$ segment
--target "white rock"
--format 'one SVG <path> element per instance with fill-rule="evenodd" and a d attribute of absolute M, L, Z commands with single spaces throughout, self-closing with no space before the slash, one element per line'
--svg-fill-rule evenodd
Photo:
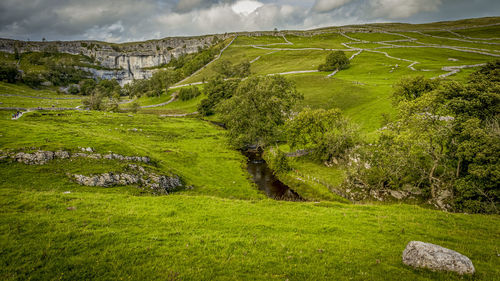
<path fill-rule="evenodd" d="M 469 258 L 457 252 L 434 244 L 417 241 L 410 241 L 403 252 L 403 256 L 402 259 L 404 264 L 414 267 L 421 268 L 427 268 L 432 270 L 451 271 L 461 274 L 475 274 L 475 268 Z"/>

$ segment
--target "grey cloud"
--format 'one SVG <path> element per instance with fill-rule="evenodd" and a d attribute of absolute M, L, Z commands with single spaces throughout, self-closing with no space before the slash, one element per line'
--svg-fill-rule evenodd
<path fill-rule="evenodd" d="M 236 2 L 234 1 L 236 0 L 179 0 L 176 6 L 175 11 L 175 12 L 184 13 L 189 12 L 195 10 L 204 9 L 212 7 L 213 5 Z"/>
<path fill-rule="evenodd" d="M 325 12 L 329 12 L 346 4 L 352 1 L 350 0 L 316 0 L 315 5 L 314 3 L 313 10 L 321 13 Z"/>
<path fill-rule="evenodd" d="M 497 16 L 500 9 L 500 1 L 494 0 L 258 0 L 262 5 L 252 12 L 239 14 L 232 9 L 232 5 L 240 0 L 110 0 L 106 1 L 100 0 L 1 0 L 0 5 L 0 37 L 22 39 L 41 40 L 44 36 L 49 40 L 67 40 L 88 39 L 118 42 L 142 40 L 174 36 L 186 36 L 237 31 L 271 30 L 275 27 L 282 29 L 307 29 L 327 26 L 374 22 L 400 21 L 413 23 L 485 16 Z"/>

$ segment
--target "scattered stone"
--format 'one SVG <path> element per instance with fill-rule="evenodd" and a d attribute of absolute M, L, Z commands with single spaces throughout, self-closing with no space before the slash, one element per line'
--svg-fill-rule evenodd
<path fill-rule="evenodd" d="M 55 152 L 55 157 L 58 158 L 62 159 L 66 159 L 70 157 L 69 153 L 66 151 L 59 150 Z"/>
<path fill-rule="evenodd" d="M 143 167 L 135 165 L 128 165 L 130 173 L 114 173 L 110 172 L 91 176 L 77 175 L 72 175 L 73 178 L 78 184 L 86 186 L 93 186 L 108 187 L 120 185 L 130 185 L 137 184 L 142 187 L 145 187 L 151 190 L 156 194 L 168 194 L 182 187 L 182 182 L 178 176 L 168 176 L 155 174 L 155 173 L 146 171 Z"/>
<path fill-rule="evenodd" d="M 106 155 L 102 155 L 98 153 L 92 153 L 90 154 L 77 152 L 71 154 L 67 151 L 59 150 L 55 152 L 49 151 L 43 151 L 39 150 L 33 153 L 18 152 L 20 153 L 8 153 L 0 155 L 0 160 L 9 157 L 15 161 L 30 165 L 41 165 L 46 164 L 49 160 L 60 159 L 76 158 L 80 157 L 82 158 L 101 159 L 110 159 L 122 161 L 142 162 L 147 164 L 151 162 L 151 158 L 144 156 L 125 156 L 118 154 L 111 153 Z M 88 148 L 80 148 L 84 151 L 93 151 L 90 147 Z"/>
<path fill-rule="evenodd" d="M 403 252 L 403 256 L 402 259 L 404 264 L 418 268 L 427 268 L 432 270 L 451 271 L 461 274 L 475 274 L 475 268 L 469 258 L 457 252 L 434 244 L 417 241 L 410 241 Z"/>
<path fill-rule="evenodd" d="M 72 192 L 70 191 L 67 191 L 63 192 L 63 194 L 70 194 Z"/>

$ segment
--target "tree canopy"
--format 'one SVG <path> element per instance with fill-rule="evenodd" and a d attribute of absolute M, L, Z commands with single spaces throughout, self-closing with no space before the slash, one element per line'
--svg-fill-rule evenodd
<path fill-rule="evenodd" d="M 336 52 L 332 52 L 327 55 L 325 63 L 320 65 L 318 68 L 319 71 L 332 71 L 345 69 L 349 67 L 350 63 L 349 59 L 348 59 L 343 51 L 334 51 Z"/>
<path fill-rule="evenodd" d="M 303 98 L 301 94 L 297 92 L 294 84 L 281 76 L 277 75 L 273 76 L 255 76 L 241 82 L 232 97 L 221 102 L 217 109 L 220 114 L 223 121 L 226 125 L 231 143 L 237 147 L 241 147 L 251 144 L 255 144 L 260 147 L 264 146 L 278 139 L 282 134 L 282 127 L 285 122 L 290 116 L 292 108 L 298 100 Z"/>

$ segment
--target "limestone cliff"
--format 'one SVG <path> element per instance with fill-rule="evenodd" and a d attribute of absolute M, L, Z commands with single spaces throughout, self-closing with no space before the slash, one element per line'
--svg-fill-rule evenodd
<path fill-rule="evenodd" d="M 55 48 L 60 52 L 78 55 L 79 54 L 93 58 L 96 64 L 96 68 L 84 68 L 96 77 L 107 79 L 115 78 L 123 85 L 135 79 L 149 78 L 155 70 L 147 69 L 168 63 L 174 57 L 197 52 L 201 48 L 205 48 L 211 46 L 220 40 L 226 39 L 229 35 L 206 35 L 208 36 L 190 37 L 176 37 L 138 42 L 116 44 L 96 41 L 60 41 L 42 42 L 22 41 L 7 39 L 0 39 L 0 51 L 13 53 L 16 48 L 20 53 L 30 51 L 43 51 L 51 48 Z"/>

